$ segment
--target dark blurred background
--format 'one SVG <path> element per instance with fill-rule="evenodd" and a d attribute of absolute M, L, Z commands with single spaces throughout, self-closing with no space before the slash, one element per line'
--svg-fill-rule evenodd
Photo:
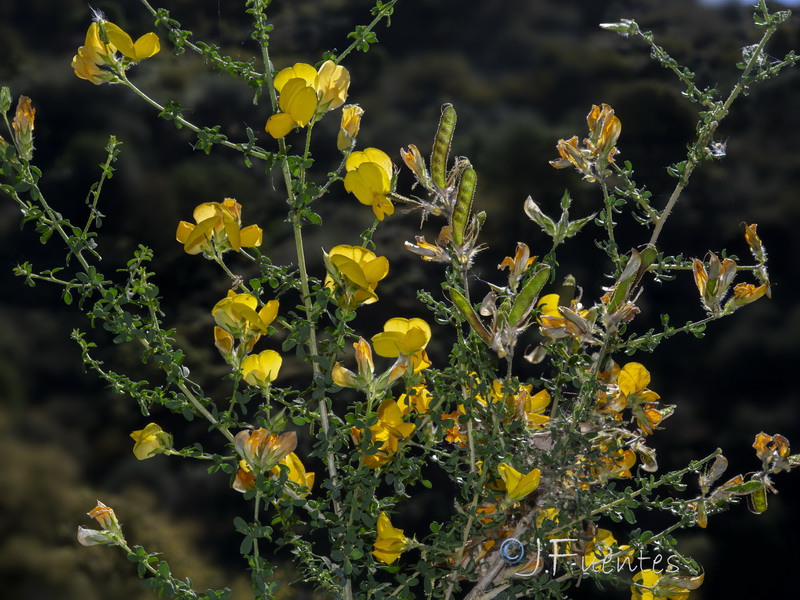
<path fill-rule="evenodd" d="M 691 0 L 579 2 L 574 0 L 504 1 L 403 0 L 389 28 L 378 27 L 379 47 L 344 61 L 353 78 L 349 99 L 366 109 L 358 147 L 380 146 L 400 165 L 399 148 L 413 142 L 428 153 L 442 102 L 453 102 L 459 114 L 454 153 L 470 157 L 480 177 L 476 208 L 489 212 L 483 240 L 492 248 L 479 258 L 481 277 L 500 282 L 495 266 L 522 240 L 538 255 L 550 248 L 541 232 L 523 216 L 522 203 L 529 193 L 554 216 L 565 187 L 573 191 L 575 218 L 598 210 L 602 196 L 573 171 L 550 168 L 557 139 L 586 134 L 585 116 L 592 104 L 609 103 L 622 121 L 621 159 L 633 161 L 638 182 L 653 192 L 655 206 L 662 207 L 674 186 L 664 167 L 680 159 L 695 130 L 696 108 L 681 97 L 681 88 L 640 43 L 597 28 L 598 23 L 634 17 L 680 62 L 697 72 L 698 84 L 729 91 L 744 47 L 758 41 L 749 7 L 734 3 L 703 5 Z M 221 474 L 207 476 L 204 466 L 160 457 L 141 463 L 134 458 L 128 434 L 153 419 L 175 434 L 178 447 L 209 439 L 202 423 L 188 424 L 160 410 L 145 418 L 131 399 L 114 395 L 82 367 L 78 348 L 68 337 L 78 327 L 101 345 L 110 341 L 73 306 L 64 306 L 57 289 L 42 285 L 30 290 L 11 274 L 13 266 L 28 259 L 39 269 L 62 265 L 63 247 L 55 238 L 43 247 L 32 229 L 19 230 L 20 213 L 10 200 L 0 207 L 0 581 L 8 598 L 52 599 L 150 598 L 116 549 L 78 547 L 74 533 L 98 498 L 116 509 L 132 541 L 165 553 L 178 577 L 191 577 L 199 588 L 234 584 L 236 598 L 248 598 L 248 583 L 230 521 L 251 510 Z M 37 111 L 35 164 L 46 173 L 41 187 L 52 205 L 81 224 L 89 185 L 96 180 L 109 134 L 124 142 L 116 175 L 105 187 L 100 209 L 106 216 L 99 240 L 106 275 L 123 266 L 140 242 L 153 248 L 169 326 L 174 326 L 194 375 L 222 398 L 225 367 L 212 345 L 210 307 L 225 294 L 227 283 L 210 264 L 185 254 L 174 238 L 175 227 L 197 204 L 234 196 L 243 204 L 246 223 L 259 223 L 265 232 L 264 250 L 277 262 L 292 261 L 292 244 L 278 183 L 260 167 L 247 168 L 239 155 L 216 146 L 210 156 L 192 151 L 193 137 L 166 122 L 122 86 L 94 86 L 75 77 L 68 63 L 83 40 L 91 14 L 82 0 L 6 0 L 0 4 L 0 83 L 32 98 Z M 727 145 L 727 156 L 698 170 L 662 237 L 661 250 L 693 257 L 724 248 L 749 262 L 741 223 L 755 223 L 770 255 L 773 295 L 710 327 L 702 340 L 682 336 L 663 343 L 656 357 L 635 355 L 653 374 L 651 388 L 679 408 L 652 439 L 663 468 L 679 467 L 722 446 L 735 474 L 758 467 L 751 444 L 757 432 L 782 433 L 800 445 L 797 384 L 790 381 L 799 355 L 800 324 L 797 227 L 800 222 L 800 74 L 795 70 L 756 88 L 738 102 L 716 136 Z M 783 475 L 766 513 L 755 517 L 743 505 L 711 520 L 707 530 L 680 533 L 681 548 L 706 566 L 706 583 L 692 598 L 768 598 L 793 588 L 800 520 L 794 509 L 800 500 L 797 476 Z M 174 57 L 161 29 L 163 51 L 132 70 L 131 79 L 158 101 L 178 100 L 196 125 L 220 125 L 232 140 L 244 140 L 244 128 L 251 126 L 267 149 L 272 143 L 263 131 L 269 107 L 252 103 L 252 90 L 189 54 Z M 274 3 L 272 53 L 277 68 L 318 60 L 321 50 L 346 47 L 345 34 L 369 20 L 366 0 L 294 0 Z M 375 240 L 393 268 L 378 292 L 395 302 L 388 316 L 382 303 L 362 310 L 357 323 L 380 323 L 389 316 L 419 313 L 415 289 L 436 284 L 441 271 L 406 254 L 401 244 L 415 235 L 419 216 L 396 214 L 379 227 Z M 220 45 L 224 53 L 243 61 L 255 54 L 243 5 L 219 0 L 164 0 L 162 5 L 199 39 Z M 339 186 L 319 205 L 326 227 L 309 231 L 307 246 L 315 274 L 323 274 L 317 248 L 356 242 L 372 216 Z M 676 325 L 703 316 L 694 285 L 688 274 L 673 282 L 647 287 L 634 328 L 658 327 L 658 313 L 670 312 Z M 602 293 L 604 264 L 588 229 L 561 258 L 561 275 L 574 274 L 590 300 Z M 96 5 L 135 37 L 153 29 L 148 13 L 135 1 Z M 136 357 L 136 348 L 116 347 L 99 354 L 110 366 L 138 378 L 159 377 Z M 338 161 L 332 142 L 339 114 L 324 119 L 314 148 L 321 172 Z M 775 59 L 800 46 L 800 21 L 794 16 L 779 30 L 766 52 Z M 624 215 L 623 248 L 645 243 L 650 234 Z M 449 507 L 411 506 L 402 525 L 412 528 L 429 512 Z M 584 584 L 576 597 L 627 597 L 627 589 L 602 595 Z M 302 366 L 288 362 L 283 376 L 302 373 Z M 249 276 L 247 263 L 232 259 L 236 272 Z M 444 362 L 447 348 L 437 347 L 431 354 Z M 437 223 L 424 226 L 429 240 L 436 235 Z M 519 365 L 524 375 L 537 375 L 536 368 Z M 523 343 L 537 343 L 531 330 Z"/>

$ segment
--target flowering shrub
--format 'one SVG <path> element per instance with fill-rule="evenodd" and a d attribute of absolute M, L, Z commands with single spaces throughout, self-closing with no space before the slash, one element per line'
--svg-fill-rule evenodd
<path fill-rule="evenodd" d="M 252 130 L 247 143 L 229 141 L 218 129 L 194 126 L 178 108 L 159 105 L 128 78 L 137 63 L 160 52 L 158 35 L 149 32 L 136 40 L 98 14 L 71 64 L 77 76 L 96 84 L 121 84 L 198 137 L 197 148 L 208 152 L 217 144 L 266 163 L 282 182 L 296 251 L 294 270 L 271 262 L 260 226 L 246 222 L 242 204 L 231 198 L 196 206 L 192 222 L 180 221 L 175 237 L 190 261 L 212 260 L 231 288 L 209 311 L 209 338 L 229 367 L 230 397 L 210 398 L 191 374 L 193 359 L 177 347 L 147 265 L 153 255 L 145 246 L 136 250 L 123 280 L 116 281 L 98 271 L 99 254 L 92 229 L 104 182 L 112 175 L 119 147 L 112 137 L 100 181 L 91 190 L 88 223 L 76 227 L 53 208 L 37 186 L 42 173 L 32 164 L 35 109 L 23 95 L 8 129 L 11 141 L 1 139 L 3 188 L 46 241 L 55 233 L 68 247 L 66 269 L 37 272 L 26 262 L 15 270 L 30 286 L 42 281 L 62 286 L 67 304 L 76 296 L 87 315 L 165 372 L 166 385 L 152 385 L 101 366 L 84 331 L 73 333 L 86 365 L 119 392 L 136 399 L 144 416 L 170 411 L 207 420 L 211 434 L 225 437 L 227 451 L 207 454 L 200 439 L 176 450 L 175 437 L 152 421 L 132 433 L 134 454 L 140 461 L 164 455 L 209 461 L 252 506 L 252 518 L 234 521 L 257 598 L 271 598 L 289 581 L 279 581 L 265 551 L 288 546 L 296 562 L 298 578 L 334 598 L 468 598 L 561 597 L 583 578 L 629 590 L 632 598 L 684 598 L 703 583 L 703 568 L 676 548 L 672 532 L 692 526 L 707 528 L 710 517 L 745 499 L 756 514 L 766 510 L 774 475 L 800 464 L 783 435 L 756 434 L 757 471 L 720 481 L 728 465 L 720 449 L 677 470 L 660 473 L 653 439 L 678 407 L 663 402 L 645 364 L 624 358 L 636 352 L 653 352 L 666 339 L 680 333 L 700 335 L 709 324 L 771 294 L 766 254 L 755 224 L 745 226 L 742 245 L 753 255 L 752 265 L 719 251 L 691 261 L 659 251 L 661 234 L 695 168 L 719 155 L 713 134 L 743 90 L 797 62 L 793 53 L 779 61 L 763 61 L 764 46 L 789 13 L 770 13 L 762 0 L 755 15 L 764 37 L 742 62 L 740 78 L 727 97 L 705 90 L 632 20 L 603 24 L 602 28 L 645 41 L 660 64 L 676 73 L 689 100 L 704 108 L 685 160 L 669 167 L 677 185 L 661 210 L 633 178 L 632 163 L 620 161 L 624 125 L 609 104 L 590 105 L 586 136 L 555 141 L 553 168 L 571 168 L 597 188 L 599 211 L 571 220 L 569 193 L 563 196 L 560 216 L 550 216 L 530 197 L 518 207 L 551 242 L 536 249 L 519 240 L 499 266 L 494 284 L 474 277 L 483 225 L 492 215 L 473 210 L 479 172 L 466 157 L 449 158 L 458 120 L 455 106 L 444 105 L 427 161 L 414 143 L 399 154 L 416 181 L 412 190 L 399 190 L 392 154 L 376 148 L 356 149 L 364 111 L 346 103 L 351 77 L 342 62 L 352 50 L 369 50 L 375 26 L 392 15 L 397 0 L 376 3 L 373 22 L 352 33 L 353 43 L 338 55 L 328 52 L 318 68 L 302 62 L 276 72 L 271 64 L 266 0 L 247 2 L 264 60 L 263 72 L 238 66 L 206 45 L 196 44 L 166 10 L 147 7 L 178 50 L 192 49 L 269 96 L 272 110 L 260 143 Z M 395 215 L 395 203 L 416 211 L 439 230 L 432 244 L 421 234 L 405 244 L 429 266 L 430 285 L 417 293 L 430 318 L 397 315 L 377 290 L 394 272 L 372 237 L 383 221 Z M 78 528 L 80 544 L 121 546 L 158 593 L 181 598 L 228 598 L 229 589 L 200 591 L 171 573 L 167 560 L 129 541 L 114 511 L 101 502 L 89 513 L 101 529 Z M 314 205 L 348 193 L 373 211 L 376 221 L 366 232 L 341 232 L 341 243 L 321 253 L 327 274 L 317 278 L 308 272 L 303 232 L 310 225 L 322 225 Z M 659 331 L 638 326 L 649 317 L 639 302 L 653 282 L 685 277 L 692 271 L 704 316 L 677 328 L 663 315 Z M 612 285 L 593 297 L 560 271 L 558 257 L 568 239 L 593 228 Z M 413 536 L 392 524 L 392 515 L 437 479 L 450 482 L 453 509 L 447 521 L 426 523 L 429 534 Z M 341 108 L 338 136 L 316 140 L 342 152 L 341 164 L 326 177 L 314 171 L 311 143 L 315 124 Z M 382 331 L 362 331 L 353 325 L 359 307 L 378 302 L 387 304 Z M 647 232 L 635 248 L 618 244 L 617 218 L 629 212 Z M 658 532 L 637 529 L 637 510 L 668 513 L 673 523 Z M 281 367 L 292 352 L 303 374 L 290 382 L 281 379 Z M 427 352 L 431 340 L 448 338 L 456 340 L 446 353 Z M 10 90 L 3 88 L 0 104 L 4 116 L 11 108 Z M 236 273 L 248 265 L 258 273 L 248 280 Z M 287 141 L 299 141 L 300 153 L 294 155 Z M 675 493 L 696 484 L 700 493 Z M 278 353 L 274 334 L 285 333 Z"/>

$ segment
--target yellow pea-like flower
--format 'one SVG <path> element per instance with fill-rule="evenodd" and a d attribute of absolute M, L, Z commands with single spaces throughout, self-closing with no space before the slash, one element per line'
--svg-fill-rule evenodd
<path fill-rule="evenodd" d="M 431 339 L 431 328 L 424 320 L 417 318 L 408 319 L 404 318 L 392 318 L 384 324 L 384 332 L 376 335 L 372 339 L 374 350 L 380 356 L 393 358 L 402 355 L 411 356 L 423 350 Z"/>
<path fill-rule="evenodd" d="M 327 60 L 321 65 L 317 74 L 316 87 L 320 112 L 333 110 L 343 105 L 347 97 L 347 94 L 350 83 L 350 76 L 348 71 L 343 67 L 334 63 L 333 61 Z"/>
<path fill-rule="evenodd" d="M 164 451 L 172 448 L 172 436 L 168 433 L 163 431 L 161 427 L 155 423 L 150 423 L 142 430 L 133 431 L 129 436 L 135 441 L 133 452 L 138 460 L 144 460 L 150 458 Z"/>
<path fill-rule="evenodd" d="M 105 28 L 109 41 L 120 52 L 131 61 L 136 62 L 152 57 L 160 51 L 160 41 L 157 35 L 152 32 L 147 33 L 140 37 L 134 43 L 131 36 L 114 23 L 105 22 L 100 25 Z"/>
<path fill-rule="evenodd" d="M 401 529 L 394 527 L 386 513 L 381 512 L 378 519 L 377 526 L 377 538 L 374 544 L 374 549 L 372 553 L 378 561 L 388 564 L 394 563 L 404 551 L 408 549 L 410 542 Z"/>
<path fill-rule="evenodd" d="M 281 112 L 273 115 L 268 119 L 265 129 L 275 139 L 284 137 L 295 127 L 305 127 L 317 115 L 339 107 L 346 99 L 351 77 L 346 69 L 329 60 L 322 64 L 318 72 L 309 64 L 298 63 L 281 71 L 275 78 L 274 83 L 275 90 L 279 93 L 279 107 Z"/>
<path fill-rule="evenodd" d="M 300 494 L 301 497 L 306 497 L 313 487 L 315 480 L 315 473 L 306 471 L 305 467 L 299 457 L 292 451 L 278 463 L 272 470 L 272 474 L 279 478 L 280 474 L 280 465 L 285 465 L 288 469 L 287 479 L 301 488 L 307 488 L 306 492 Z"/>
<path fill-rule="evenodd" d="M 279 105 L 282 112 L 273 115 L 267 120 L 266 130 L 272 137 L 277 139 L 285 136 L 296 126 L 305 127 L 316 113 L 318 101 L 315 89 L 305 79 L 297 77 L 289 80 L 282 87 L 279 101 Z"/>
<path fill-rule="evenodd" d="M 372 207 L 377 219 L 382 220 L 387 215 L 393 214 L 395 208 L 387 196 L 391 191 L 393 166 L 388 155 L 379 149 L 373 148 L 368 148 L 363 151 L 354 152 L 347 159 L 345 166 L 347 172 L 344 181 L 346 191 L 353 193 L 361 203 Z"/>
<path fill-rule="evenodd" d="M 243 430 L 234 437 L 234 445 L 239 455 L 251 466 L 262 472 L 270 470 L 296 448 L 297 442 L 296 432 L 287 432 L 280 434 L 272 434 L 263 428 L 253 430 Z"/>
<path fill-rule="evenodd" d="M 84 45 L 78 48 L 77 54 L 73 57 L 71 65 L 77 77 L 98 85 L 115 79 L 116 75 L 111 71 L 107 71 L 101 68 L 106 65 L 110 65 L 117 62 L 117 52 L 121 53 L 126 60 L 135 63 L 155 55 L 160 51 L 160 41 L 157 35 L 152 32 L 146 33 L 134 42 L 129 34 L 115 24 L 102 20 L 90 24 L 86 36 Z"/>
<path fill-rule="evenodd" d="M 512 504 L 524 498 L 537 489 L 540 482 L 540 469 L 534 468 L 528 473 L 524 475 L 506 463 L 500 463 L 498 466 L 498 471 L 506 487 L 506 503 Z"/>
<path fill-rule="evenodd" d="M 251 294 L 243 293 L 238 294 L 229 289 L 227 296 L 213 307 L 211 312 L 218 326 L 236 337 L 244 339 L 267 333 L 269 326 L 277 316 L 279 305 L 279 300 L 270 300 L 258 311 L 258 299 Z"/>
<path fill-rule="evenodd" d="M 252 386 L 264 387 L 268 385 L 277 378 L 282 362 L 282 357 L 276 352 L 272 350 L 266 350 L 256 354 L 247 355 L 242 361 L 241 366 L 241 372 L 245 381 Z"/>
<path fill-rule="evenodd" d="M 363 304 L 370 304 L 377 301 L 378 297 L 375 291 L 379 281 L 385 278 L 389 270 L 388 260 L 384 257 L 379 257 L 369 250 L 360 246 L 340 245 L 331 249 L 328 253 L 324 254 L 324 260 L 328 273 L 325 280 L 325 286 L 333 290 L 338 304 L 342 309 L 351 311 Z"/>
<path fill-rule="evenodd" d="M 340 130 L 337 139 L 337 148 L 342 152 L 349 152 L 353 147 L 360 128 L 361 119 L 364 111 L 359 105 L 348 105 L 343 107 L 341 121 Z"/>
<path fill-rule="evenodd" d="M 665 584 L 662 579 L 669 580 L 669 575 L 649 569 L 643 570 L 633 576 L 633 585 L 631 586 L 632 600 L 687 600 L 690 593 L 690 589 L 682 587 Z M 693 587 L 698 587 L 702 583 L 702 579 L 700 579 Z"/>
<path fill-rule="evenodd" d="M 215 252 L 221 253 L 231 249 L 238 252 L 244 247 L 256 247 L 262 244 L 262 230 L 256 224 L 241 229 L 241 206 L 235 199 L 227 198 L 221 203 L 212 202 L 198 205 L 193 212 L 195 224 L 184 221 L 179 223 L 176 233 L 176 240 L 183 244 L 185 252 L 189 254 L 196 254 L 203 253 L 211 256 Z"/>

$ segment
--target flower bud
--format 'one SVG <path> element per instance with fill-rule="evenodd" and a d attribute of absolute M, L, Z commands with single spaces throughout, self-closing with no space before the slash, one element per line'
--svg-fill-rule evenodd
<path fill-rule="evenodd" d="M 36 109 L 31 108 L 31 99 L 26 96 L 20 96 L 17 107 L 15 117 L 12 124 L 15 134 L 16 142 L 20 158 L 31 161 L 33 152 L 33 132 Z"/>
<path fill-rule="evenodd" d="M 603 23 L 599 24 L 600 27 L 607 30 L 616 32 L 624 36 L 635 35 L 638 31 L 638 25 L 635 21 L 628 19 L 623 19 L 619 22 L 613 23 Z"/>
<path fill-rule="evenodd" d="M 7 86 L 3 86 L 0 90 L 0 112 L 6 113 L 10 109 L 11 103 L 11 94 L 10 90 Z"/>
<path fill-rule="evenodd" d="M 334 365 L 331 372 L 331 377 L 334 384 L 346 388 L 355 388 L 359 386 L 354 373 L 337 362 Z"/>
<path fill-rule="evenodd" d="M 408 150 L 401 148 L 400 153 L 403 160 L 406 165 L 413 173 L 422 186 L 429 190 L 433 185 L 426 167 L 425 162 L 418 149 L 415 144 L 409 144 Z"/>
<path fill-rule="evenodd" d="M 358 342 L 354 344 L 356 361 L 358 366 L 359 376 L 366 381 L 371 380 L 374 372 L 374 365 L 372 355 L 372 350 L 368 342 L 361 337 Z"/>
<path fill-rule="evenodd" d="M 214 333 L 215 345 L 226 361 L 230 363 L 233 353 L 234 337 L 230 333 L 218 326 L 214 326 Z"/>
<path fill-rule="evenodd" d="M 337 138 L 337 148 L 342 152 L 346 154 L 352 151 L 355 145 L 356 139 L 360 128 L 361 118 L 364 111 L 359 105 L 348 105 L 343 107 L 342 112 L 340 131 Z"/>

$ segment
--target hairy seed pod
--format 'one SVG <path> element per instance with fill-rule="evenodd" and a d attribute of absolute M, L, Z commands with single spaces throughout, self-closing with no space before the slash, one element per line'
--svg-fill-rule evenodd
<path fill-rule="evenodd" d="M 452 225 L 452 237 L 456 245 L 461 246 L 464 241 L 464 234 L 470 215 L 477 182 L 477 176 L 475 171 L 471 166 L 463 172 L 459 185 L 456 203 L 453 212 L 451 221 Z"/>
<path fill-rule="evenodd" d="M 699 500 L 697 506 L 697 524 L 699 527 L 704 529 L 707 528 L 708 523 L 708 519 L 706 507 L 704 500 Z"/>
<path fill-rule="evenodd" d="M 748 506 L 751 512 L 755 514 L 760 514 L 766 511 L 768 504 L 766 487 L 762 485 L 748 496 Z"/>
<path fill-rule="evenodd" d="M 514 326 L 518 325 L 527 318 L 534 306 L 537 298 L 541 290 L 548 281 L 550 272 L 550 267 L 545 265 L 529 279 L 522 288 L 516 297 L 508 317 L 508 322 Z"/>
<path fill-rule="evenodd" d="M 617 281 L 616 288 L 608 307 L 608 313 L 613 313 L 617 307 L 626 302 L 650 265 L 654 263 L 658 256 L 658 252 L 654 246 L 649 246 L 640 252 L 635 249 L 631 249 L 631 256 L 625 268 Z"/>
<path fill-rule="evenodd" d="M 442 108 L 442 112 L 435 138 L 430 161 L 431 169 L 431 176 L 434 183 L 437 187 L 443 190 L 446 186 L 446 175 L 447 163 L 454 133 L 457 118 L 455 110 L 451 104 L 445 104 Z"/>
<path fill-rule="evenodd" d="M 482 322 L 475 312 L 471 304 L 459 291 L 454 288 L 449 288 L 449 294 L 454 304 L 459 311 L 465 318 L 475 332 L 488 344 L 492 345 L 492 336 Z"/>

